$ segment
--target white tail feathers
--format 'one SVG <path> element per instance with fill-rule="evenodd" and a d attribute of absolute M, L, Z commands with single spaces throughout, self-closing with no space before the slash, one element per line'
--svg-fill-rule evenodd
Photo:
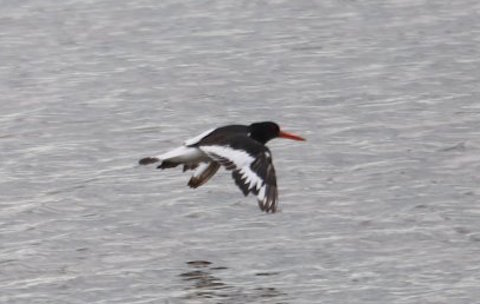
<path fill-rule="evenodd" d="M 171 165 L 188 164 L 186 165 L 196 164 L 202 161 L 208 160 L 208 158 L 199 148 L 182 146 L 175 149 L 160 155 L 149 157 L 142 158 L 138 163 L 142 165 L 146 165 L 158 162 L 167 163 Z"/>

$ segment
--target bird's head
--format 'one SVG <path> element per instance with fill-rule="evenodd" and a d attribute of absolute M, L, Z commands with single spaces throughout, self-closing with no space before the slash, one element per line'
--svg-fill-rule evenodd
<path fill-rule="evenodd" d="M 283 131 L 280 129 L 279 125 L 273 122 L 258 122 L 256 123 L 252 123 L 249 127 L 249 132 L 251 138 L 260 142 L 264 144 L 270 140 L 278 137 L 281 138 L 285 138 L 300 141 L 305 141 L 305 139 L 297 135 Z"/>

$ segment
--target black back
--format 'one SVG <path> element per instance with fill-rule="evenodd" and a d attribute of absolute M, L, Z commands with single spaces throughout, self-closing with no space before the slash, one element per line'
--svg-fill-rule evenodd
<path fill-rule="evenodd" d="M 247 136 L 263 145 L 272 139 L 278 137 L 280 130 L 279 126 L 273 122 L 258 122 L 252 124 L 248 126 L 242 125 L 229 125 L 218 128 L 204 138 L 193 146 L 200 145 L 204 145 L 225 143 L 227 141 L 233 136 L 238 135 L 243 136 Z"/>
<path fill-rule="evenodd" d="M 216 129 L 201 140 L 197 143 L 192 146 L 222 144 L 226 142 L 233 136 L 239 135 L 248 136 L 248 127 L 244 125 L 229 125 L 221 127 Z"/>

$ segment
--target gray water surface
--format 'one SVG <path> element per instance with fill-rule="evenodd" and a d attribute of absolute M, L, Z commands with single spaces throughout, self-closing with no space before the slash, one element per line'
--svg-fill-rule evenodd
<path fill-rule="evenodd" d="M 302 1 L 79 1 L 1 1 L 0 30 L 0 303 L 304 303 L 480 303 L 480 102 L 480 3 L 476 0 L 442 1 L 352 1 L 348 0 Z M 288 130 L 308 138 L 304 143 L 278 139 L 270 143 L 278 178 L 281 212 L 270 216 L 259 211 L 254 197 L 244 197 L 223 169 L 206 185 L 194 190 L 185 187 L 190 175 L 176 170 L 161 171 L 136 165 L 139 158 L 171 149 L 186 139 L 213 127 L 231 123 L 247 123 L 272 119 Z"/>

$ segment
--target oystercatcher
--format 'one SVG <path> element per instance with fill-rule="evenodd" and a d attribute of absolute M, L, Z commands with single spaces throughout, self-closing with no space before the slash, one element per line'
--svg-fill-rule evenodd
<path fill-rule="evenodd" d="M 277 209 L 278 196 L 275 172 L 270 151 L 265 144 L 270 140 L 278 137 L 301 141 L 306 140 L 299 136 L 282 131 L 275 122 L 259 122 L 248 125 L 229 125 L 209 130 L 191 139 L 185 141 L 183 145 L 169 152 L 155 156 L 142 158 L 138 164 L 145 165 L 160 162 L 157 168 L 162 169 L 175 167 L 183 164 L 183 171 L 190 170 L 195 170 L 187 185 L 194 189 L 207 182 L 217 171 L 221 165 L 232 172 L 232 177 L 245 196 L 251 193 L 256 194 L 260 210 L 274 213 Z"/>

